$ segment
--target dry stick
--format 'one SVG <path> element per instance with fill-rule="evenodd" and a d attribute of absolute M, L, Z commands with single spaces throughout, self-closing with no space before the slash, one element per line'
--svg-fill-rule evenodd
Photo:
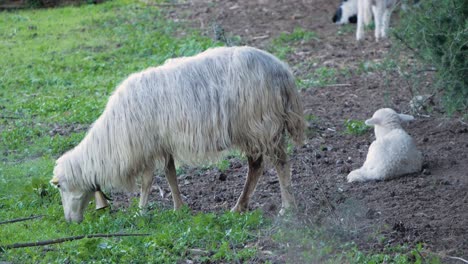
<path fill-rule="evenodd" d="M 352 84 L 344 83 L 342 84 L 331 84 L 325 85 L 322 87 L 345 87 L 352 86 Z"/>
<path fill-rule="evenodd" d="M 43 217 L 43 215 L 36 215 L 38 216 L 33 216 L 24 218 L 20 218 L 4 221 L 0 222 L 0 225 L 5 224 L 13 223 L 18 222 L 34 219 Z"/>
<path fill-rule="evenodd" d="M 162 7 L 168 7 L 185 6 L 190 5 L 190 3 L 151 3 L 147 2 L 148 5 Z"/>
<path fill-rule="evenodd" d="M 137 236 L 148 236 L 151 234 L 127 234 L 118 233 L 114 234 L 96 234 L 84 235 L 68 237 L 56 239 L 40 241 L 36 242 L 21 243 L 17 243 L 3 246 L 0 246 L 0 249 L 5 249 L 3 250 L 17 248 L 30 247 L 41 246 L 60 243 L 88 238 L 101 238 L 116 237 Z"/>
<path fill-rule="evenodd" d="M 468 261 L 464 259 L 459 257 L 447 256 L 447 258 L 458 260 L 459 260 L 465 263 L 468 263 Z"/>

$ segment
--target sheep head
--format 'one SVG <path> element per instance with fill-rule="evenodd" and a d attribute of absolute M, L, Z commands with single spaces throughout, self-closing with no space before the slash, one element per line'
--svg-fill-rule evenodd
<path fill-rule="evenodd" d="M 410 115 L 396 113 L 393 109 L 387 108 L 383 108 L 376 111 L 372 117 L 372 118 L 365 121 L 365 124 L 369 126 L 374 126 L 375 134 L 377 139 L 384 136 L 394 129 L 401 129 L 401 123 L 410 121 L 414 119 L 414 117 Z"/>
<path fill-rule="evenodd" d="M 64 209 L 64 213 L 66 221 L 81 222 L 83 219 L 83 215 L 84 211 L 93 195 L 93 191 L 83 190 L 71 184 L 65 176 L 65 172 L 61 164 L 57 164 L 54 170 L 54 175 L 50 183 L 55 187 L 59 189 L 61 195 L 62 205 Z"/>

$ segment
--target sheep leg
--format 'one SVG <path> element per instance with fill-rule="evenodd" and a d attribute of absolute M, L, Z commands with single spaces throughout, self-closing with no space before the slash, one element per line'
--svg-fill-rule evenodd
<path fill-rule="evenodd" d="M 393 6 L 389 7 L 387 7 L 384 12 L 383 17 L 383 24 L 381 30 L 381 36 L 384 38 L 388 37 L 387 36 L 388 31 L 390 23 L 390 18 L 393 11 Z"/>
<path fill-rule="evenodd" d="M 172 155 L 168 155 L 166 159 L 165 171 L 165 175 L 170 187 L 173 200 L 174 207 L 174 211 L 180 208 L 184 205 L 179 188 L 177 178 L 174 160 Z"/>
<path fill-rule="evenodd" d="M 256 161 L 250 156 L 248 156 L 248 160 L 249 168 L 247 178 L 242 192 L 235 206 L 230 210 L 233 212 L 243 212 L 247 210 L 249 201 L 251 195 L 254 191 L 260 177 L 263 173 L 263 158 L 261 155 Z"/>
<path fill-rule="evenodd" d="M 380 38 L 384 36 L 381 35 L 382 29 L 384 26 L 383 24 L 385 7 L 383 1 L 377 1 L 376 6 L 372 6 L 373 14 L 374 12 L 375 30 L 375 37 L 376 41 L 379 41 Z"/>
<path fill-rule="evenodd" d="M 369 0 L 358 0 L 358 13 L 357 17 L 358 17 L 357 21 L 356 40 L 360 40 L 364 39 L 364 26 L 365 24 L 370 22 L 369 14 L 367 15 L 369 6 L 370 4 Z M 369 21 L 365 21 L 368 20 L 369 20 Z"/>
<path fill-rule="evenodd" d="M 292 189 L 291 176 L 290 166 L 287 155 L 283 147 L 276 150 L 276 156 L 274 161 L 275 167 L 277 171 L 280 185 L 282 202 L 282 207 L 279 213 L 280 215 L 284 214 L 286 210 L 291 208 L 296 209 L 297 207 L 293 193 Z"/>
<path fill-rule="evenodd" d="M 148 202 L 149 194 L 150 194 L 153 181 L 153 169 L 155 168 L 153 168 L 145 170 L 142 176 L 141 191 L 140 195 L 139 208 L 143 210 L 146 206 Z"/>

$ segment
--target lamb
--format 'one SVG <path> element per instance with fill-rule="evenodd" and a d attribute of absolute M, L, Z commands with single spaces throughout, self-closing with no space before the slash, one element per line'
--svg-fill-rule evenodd
<path fill-rule="evenodd" d="M 375 24 L 375 37 L 376 41 L 386 37 L 390 22 L 390 17 L 398 1 L 396 0 L 344 0 L 336 12 L 333 18 L 333 22 L 338 24 L 353 23 L 357 22 L 357 26 L 356 39 L 359 41 L 364 38 L 364 26 L 369 25 L 372 19 L 371 9 L 373 13 Z"/>
<path fill-rule="evenodd" d="M 421 152 L 417 148 L 414 141 L 411 136 L 406 133 L 401 126 L 402 122 L 410 121 L 414 119 L 412 115 L 400 114 L 389 108 L 384 108 L 376 111 L 371 119 L 365 121 L 366 125 L 374 126 L 376 140 L 370 145 L 364 165 L 360 168 L 351 172 L 347 177 L 349 182 L 388 179 L 411 173 L 421 171 L 423 161 Z"/>
<path fill-rule="evenodd" d="M 143 209 L 147 204 L 153 180 L 153 173 L 157 165 L 162 165 L 172 193 L 174 209 L 180 208 L 183 204 L 176 177 L 175 160 L 188 164 L 195 164 L 200 161 L 217 159 L 221 151 L 236 148 L 247 155 L 249 169 L 244 188 L 232 211 L 241 212 L 247 210 L 249 200 L 263 171 L 263 157 L 270 157 L 278 173 L 282 202 L 281 212 L 296 205 L 292 189 L 290 167 L 285 149 L 285 133 L 286 129 L 296 144 L 302 143 L 304 131 L 303 109 L 295 84 L 295 80 L 288 66 L 269 53 L 250 47 L 221 47 L 208 50 L 195 56 L 169 60 L 161 66 L 153 67 L 132 75 L 122 82 L 110 98 L 103 113 L 94 123 L 83 140 L 73 149 L 64 154 L 56 162 L 52 184 L 59 188 L 66 220 L 78 222 L 83 221 L 83 211 L 95 192 L 98 207 L 104 207 L 101 189 L 134 190 L 136 178 L 141 174 L 141 192 L 139 206 Z"/>

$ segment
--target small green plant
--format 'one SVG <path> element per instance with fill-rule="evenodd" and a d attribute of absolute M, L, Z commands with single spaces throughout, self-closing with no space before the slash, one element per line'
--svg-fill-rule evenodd
<path fill-rule="evenodd" d="M 365 134 L 368 130 L 369 132 L 370 127 L 365 124 L 364 122 L 365 121 L 348 119 L 348 120 L 345 121 L 345 132 L 348 134 L 355 135 L 357 136 Z"/>
<path fill-rule="evenodd" d="M 216 167 L 220 170 L 218 171 L 224 172 L 228 170 L 230 165 L 230 162 L 228 160 L 224 159 L 220 161 L 216 164 Z"/>

